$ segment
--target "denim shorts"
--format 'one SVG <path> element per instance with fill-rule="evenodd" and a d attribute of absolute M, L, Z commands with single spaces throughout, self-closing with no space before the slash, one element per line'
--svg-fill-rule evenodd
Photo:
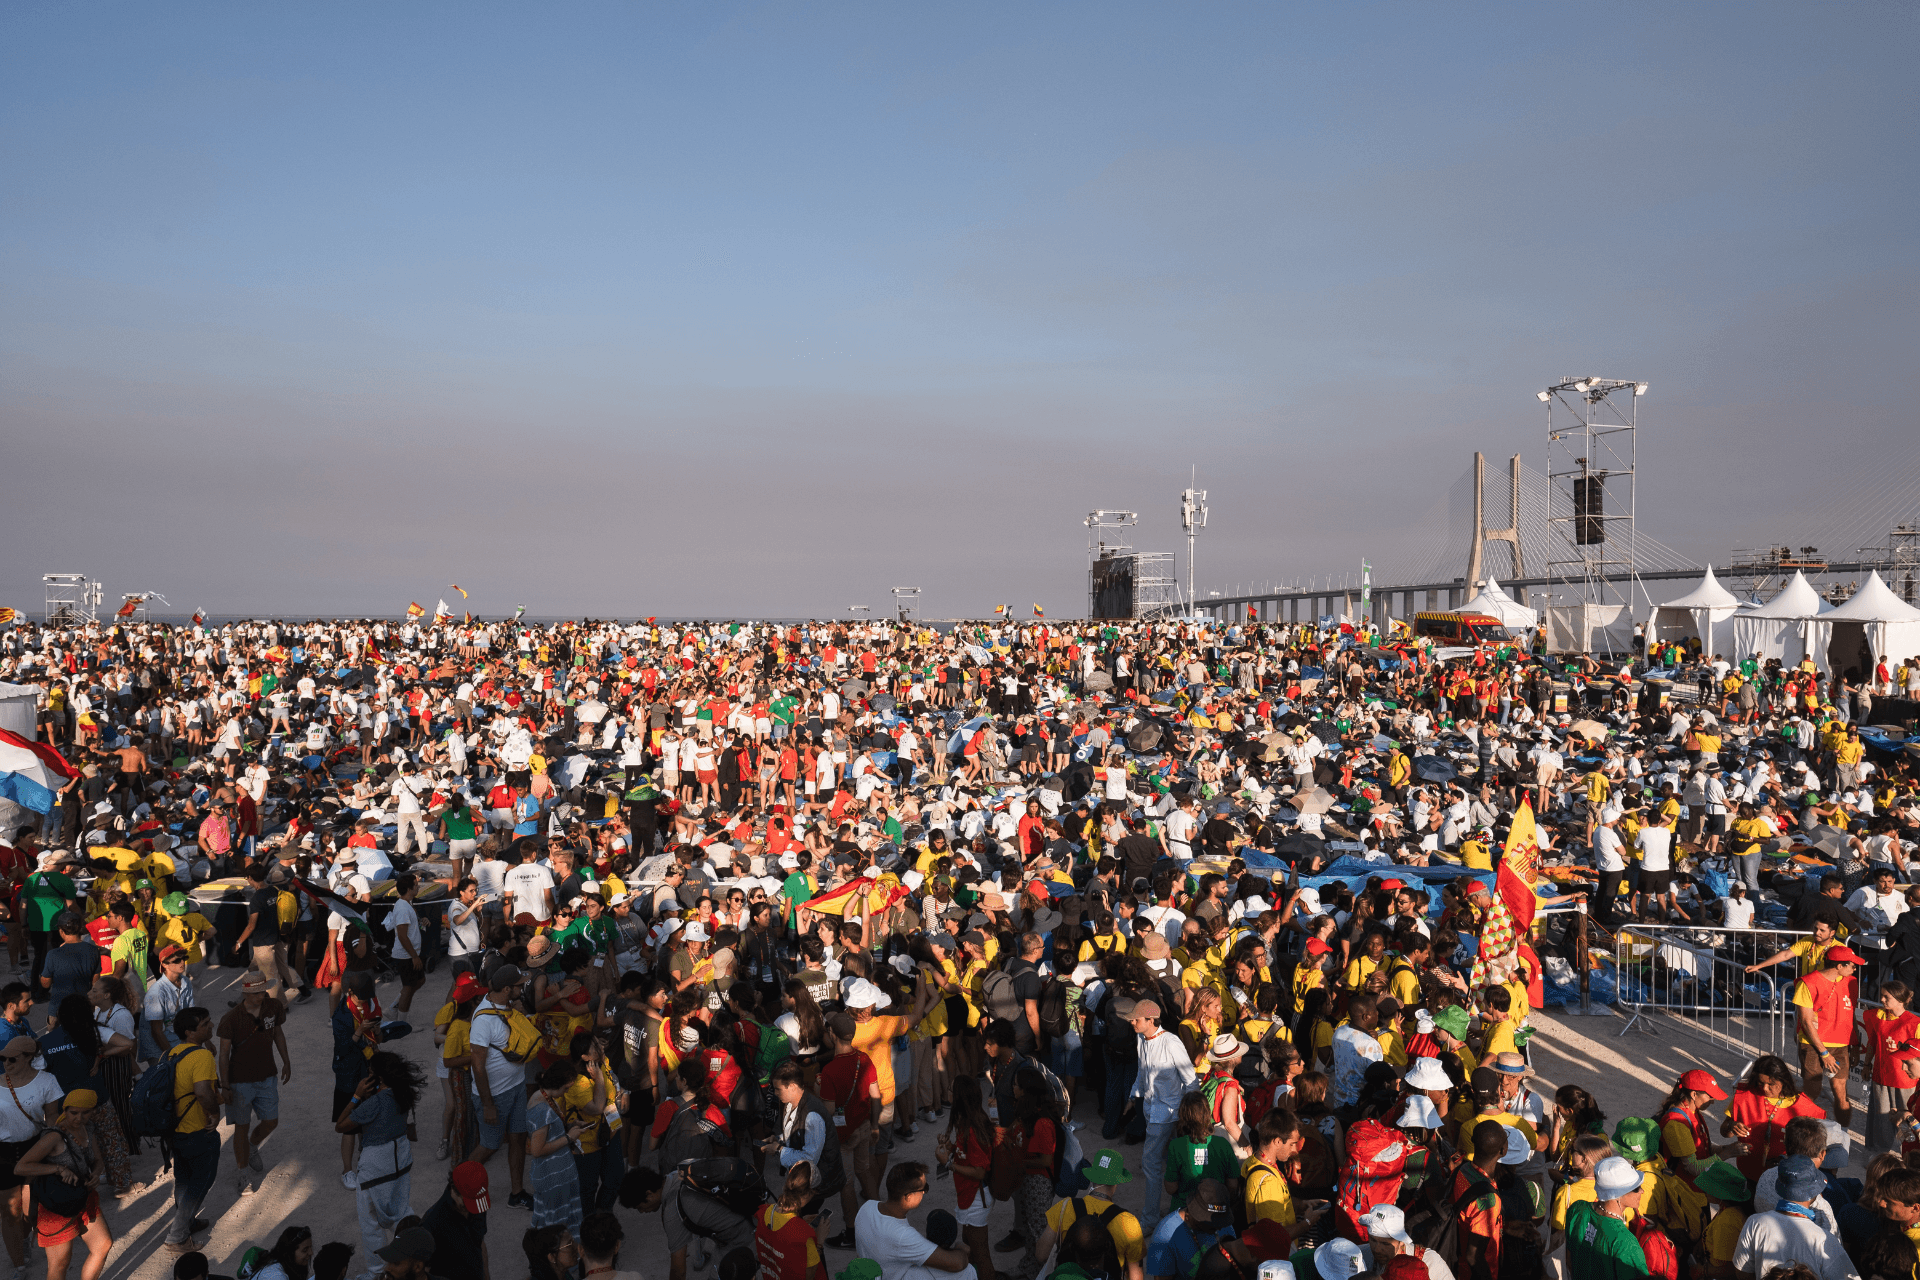
<path fill-rule="evenodd" d="M 263 1080 L 251 1082 L 234 1082 L 229 1086 L 234 1096 L 225 1109 L 229 1124 L 243 1126 L 249 1122 L 249 1115 L 261 1122 L 278 1120 L 278 1079 L 270 1076 Z"/>
<path fill-rule="evenodd" d="M 503 1092 L 495 1091 L 494 1098 L 498 1124 L 487 1124 L 481 1102 L 476 1094 L 474 1104 L 479 1146 L 493 1152 L 505 1147 L 508 1134 L 526 1134 L 531 1131 L 525 1089 L 516 1083 Z"/>

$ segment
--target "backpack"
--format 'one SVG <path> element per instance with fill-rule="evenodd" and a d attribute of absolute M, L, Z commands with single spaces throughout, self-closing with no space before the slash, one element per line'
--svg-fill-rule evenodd
<path fill-rule="evenodd" d="M 91 1188 L 89 1180 L 82 1180 L 75 1184 L 69 1184 L 56 1174 L 42 1174 L 31 1177 L 32 1198 L 34 1205 L 66 1218 L 78 1218 L 87 1206 Z M 70 1156 L 77 1154 L 73 1140 L 61 1130 L 48 1128 L 41 1133 L 58 1133 Z"/>
<path fill-rule="evenodd" d="M 1025 1010 L 1015 990 L 1013 979 L 1005 970 L 995 969 L 985 973 L 982 984 L 982 997 L 988 1011 L 994 1018 L 1009 1021 L 1018 1021 Z"/>
<path fill-rule="evenodd" d="M 1493 1184 L 1474 1168 L 1468 1175 L 1469 1187 L 1458 1199 L 1452 1195 L 1454 1169 L 1443 1169 L 1431 1173 L 1413 1197 L 1414 1203 L 1406 1208 L 1405 1227 L 1410 1241 L 1447 1259 L 1457 1258 L 1459 1242 L 1459 1219 L 1461 1211 L 1474 1200 L 1493 1188 Z"/>
<path fill-rule="evenodd" d="M 723 1234 L 720 1230 L 702 1229 L 686 1213 L 689 1193 L 716 1202 L 729 1213 L 751 1222 L 756 1212 L 768 1199 L 765 1182 L 758 1170 L 749 1162 L 732 1157 L 684 1160 L 678 1167 L 682 1181 L 679 1202 L 681 1221 L 689 1232 L 706 1239 L 714 1239 Z"/>
<path fill-rule="evenodd" d="M 1057 978 L 1051 978 L 1046 981 L 1037 1005 L 1041 1030 L 1050 1037 L 1063 1036 L 1071 1029 L 1066 992 L 1066 985 Z"/>
<path fill-rule="evenodd" d="M 785 1031 L 775 1025 L 767 1024 L 760 1027 L 759 1045 L 753 1064 L 756 1076 L 763 1085 L 769 1081 L 771 1070 L 781 1061 L 793 1056 L 793 1046 Z"/>
<path fill-rule="evenodd" d="M 1102 1246 L 1098 1259 L 1083 1261 L 1083 1266 L 1090 1266 L 1090 1275 L 1097 1279 L 1104 1276 L 1108 1280 L 1118 1280 L 1124 1274 L 1110 1228 L 1112 1221 L 1124 1211 L 1119 1204 L 1110 1202 L 1108 1208 L 1100 1213 L 1097 1219 L 1102 1227 Z M 1073 1214 L 1059 1234 L 1064 1237 L 1067 1229 L 1083 1218 L 1091 1215 L 1083 1197 L 1076 1195 L 1072 1197 Z"/>
<path fill-rule="evenodd" d="M 1291 1162 L 1293 1167 L 1289 1180 L 1294 1187 L 1304 1190 L 1314 1190 L 1333 1187 L 1339 1175 L 1339 1169 L 1325 1135 L 1319 1129 L 1317 1120 L 1301 1118 L 1299 1122 L 1303 1145 Z"/>
<path fill-rule="evenodd" d="M 1364 1119 L 1351 1126 L 1347 1133 L 1347 1163 L 1340 1176 L 1336 1199 L 1348 1225 L 1358 1232 L 1358 1219 L 1378 1204 L 1396 1202 L 1407 1161 L 1408 1144 L 1402 1134 L 1374 1119 Z"/>
<path fill-rule="evenodd" d="M 180 1062 L 193 1052 L 213 1052 L 204 1044 L 195 1046 L 181 1054 L 169 1053 L 146 1070 L 133 1085 L 129 1107 L 135 1137 L 167 1138 L 176 1133 L 185 1113 L 177 1110 L 175 1093 L 177 1070 Z M 196 1096 L 188 1102 L 187 1112 L 201 1104 Z M 218 1118 L 209 1116 L 209 1128 Z"/>
<path fill-rule="evenodd" d="M 541 1032 L 526 1015 L 517 1009 L 488 1008 L 476 1011 L 476 1016 L 489 1015 L 501 1018 L 508 1028 L 508 1041 L 500 1050 L 509 1062 L 522 1065 L 537 1053 L 542 1043 Z"/>

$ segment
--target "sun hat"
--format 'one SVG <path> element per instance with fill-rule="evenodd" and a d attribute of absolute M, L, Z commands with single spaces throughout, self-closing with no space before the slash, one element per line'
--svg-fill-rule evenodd
<path fill-rule="evenodd" d="M 1610 1156 L 1599 1162 L 1594 1173 L 1596 1201 L 1603 1203 L 1629 1195 L 1638 1190 L 1643 1184 L 1646 1176 L 1626 1159 L 1619 1156 Z"/>
<path fill-rule="evenodd" d="M 1713 1198 L 1734 1203 L 1744 1202 L 1751 1195 L 1751 1185 L 1734 1164 L 1724 1160 L 1717 1160 L 1707 1166 L 1696 1179 L 1696 1187 L 1700 1192 Z"/>
<path fill-rule="evenodd" d="M 709 940 L 709 935 L 705 926 L 699 920 L 687 925 L 684 932 L 685 940 L 689 942 L 704 942 Z"/>
<path fill-rule="evenodd" d="M 1824 1177 L 1809 1157 L 1795 1155 L 1784 1158 L 1778 1165 L 1776 1188 L 1780 1200 L 1798 1203 L 1807 1203 L 1822 1193 L 1826 1185 Z"/>
<path fill-rule="evenodd" d="M 1126 1168 L 1122 1155 L 1113 1149 L 1105 1148 L 1098 1151 L 1083 1173 L 1089 1182 L 1101 1185 L 1114 1186 L 1121 1185 L 1131 1181 L 1132 1175 Z"/>
<path fill-rule="evenodd" d="M 1524 1058 L 1519 1052 L 1501 1052 L 1485 1065 L 1494 1071 L 1507 1076 L 1531 1077 L 1534 1073 L 1527 1065 Z"/>
<path fill-rule="evenodd" d="M 1212 1038 L 1206 1055 L 1213 1063 L 1225 1065 L 1235 1062 L 1248 1051 L 1249 1046 L 1230 1033 L 1223 1033 Z"/>
<path fill-rule="evenodd" d="M 1314 1252 L 1313 1259 L 1316 1270 L 1324 1280 L 1351 1280 L 1367 1270 L 1360 1245 L 1346 1239 L 1335 1237 L 1322 1244 Z"/>
<path fill-rule="evenodd" d="M 1399 1128 L 1437 1129 L 1442 1127 L 1443 1121 L 1429 1098 L 1421 1094 L 1415 1094 L 1407 1098 L 1405 1106 L 1398 1122 Z"/>
<path fill-rule="evenodd" d="M 1435 1029 L 1445 1032 L 1457 1040 L 1464 1040 L 1469 1025 L 1470 1015 L 1463 1006 L 1453 1005 L 1442 1010 L 1432 1018 Z"/>
<path fill-rule="evenodd" d="M 1520 1130 L 1512 1126 L 1502 1126 L 1505 1130 L 1507 1149 L 1498 1162 L 1504 1164 L 1515 1165 L 1523 1163 L 1532 1155 L 1532 1147 Z"/>
<path fill-rule="evenodd" d="M 429 1263 L 434 1256 L 437 1246 L 433 1233 L 422 1227 L 414 1227 L 398 1234 L 389 1245 L 376 1251 L 376 1256 L 387 1262 L 417 1261 Z"/>
<path fill-rule="evenodd" d="M 1413 1067 L 1404 1078 L 1408 1087 L 1418 1090 L 1430 1090 L 1451 1089 L 1452 1083 L 1440 1061 L 1433 1057 L 1417 1058 Z"/>
<path fill-rule="evenodd" d="M 1282 1259 L 1271 1259 L 1260 1262 L 1256 1280 L 1297 1280 L 1295 1269 L 1290 1262 Z"/>
<path fill-rule="evenodd" d="M 1160 1006 L 1152 1000 L 1140 1000 L 1135 1002 L 1130 1020 L 1149 1019 L 1156 1019 L 1160 1017 L 1162 1012 Z"/>
<path fill-rule="evenodd" d="M 243 992 L 253 992 L 269 990 L 273 984 L 266 976 L 256 973 L 248 973 L 243 977 L 240 985 Z"/>
<path fill-rule="evenodd" d="M 866 979 L 862 978 L 854 981 L 846 992 L 845 1003 L 849 1009 L 870 1008 L 876 1007 L 880 1001 L 881 992 L 875 985 Z"/>
<path fill-rule="evenodd" d="M 1636 1164 L 1650 1159 L 1657 1146 L 1660 1129 L 1659 1123 L 1649 1117 L 1623 1117 L 1617 1124 L 1611 1138 L 1616 1154 Z"/>
<path fill-rule="evenodd" d="M 1170 957 L 1171 947 L 1163 933 L 1154 928 L 1141 936 L 1141 948 L 1143 957 L 1148 960 L 1166 959 Z"/>
<path fill-rule="evenodd" d="M 1196 1223 L 1201 1227 L 1207 1228 L 1231 1218 L 1231 1201 L 1225 1185 L 1216 1178 L 1204 1178 L 1196 1186 L 1186 1202 L 1186 1217 L 1188 1222 L 1193 1223 L 1197 1221 L 1192 1206 L 1196 1200 L 1205 1208 L 1205 1216 Z"/>
<path fill-rule="evenodd" d="M 1390 1239 L 1401 1242 L 1412 1243 L 1406 1231 L 1404 1212 L 1395 1204 L 1383 1202 L 1359 1218 L 1359 1224 L 1370 1237 Z"/>

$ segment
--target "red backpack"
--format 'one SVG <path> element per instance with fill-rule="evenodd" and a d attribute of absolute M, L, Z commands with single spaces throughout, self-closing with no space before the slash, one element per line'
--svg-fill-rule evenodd
<path fill-rule="evenodd" d="M 1347 1164 L 1341 1173 L 1336 1198 L 1341 1211 L 1340 1234 L 1357 1242 L 1367 1237 L 1358 1220 L 1378 1204 L 1396 1202 L 1407 1161 L 1408 1146 L 1402 1134 L 1370 1117 L 1353 1124 L 1346 1134 Z"/>

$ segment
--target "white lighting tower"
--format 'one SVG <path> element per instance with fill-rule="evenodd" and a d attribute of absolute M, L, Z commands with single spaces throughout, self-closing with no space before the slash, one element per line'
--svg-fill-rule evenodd
<path fill-rule="evenodd" d="M 1181 522 L 1188 539 L 1188 582 L 1187 587 L 1188 607 L 1190 611 L 1194 609 L 1194 557 L 1197 532 L 1206 526 L 1208 513 L 1207 491 L 1195 488 L 1190 486 L 1181 495 Z"/>
<path fill-rule="evenodd" d="M 1138 516 L 1137 512 L 1101 509 L 1089 513 L 1084 522 L 1088 530 L 1088 618 L 1094 617 L 1095 607 L 1092 568 L 1096 559 L 1109 553 L 1130 550 L 1129 544 L 1106 542 L 1105 530 L 1137 526 Z"/>
<path fill-rule="evenodd" d="M 895 599 L 898 620 L 903 623 L 911 621 L 917 606 L 917 600 L 923 590 L 916 587 L 894 587 L 889 590 Z"/>

